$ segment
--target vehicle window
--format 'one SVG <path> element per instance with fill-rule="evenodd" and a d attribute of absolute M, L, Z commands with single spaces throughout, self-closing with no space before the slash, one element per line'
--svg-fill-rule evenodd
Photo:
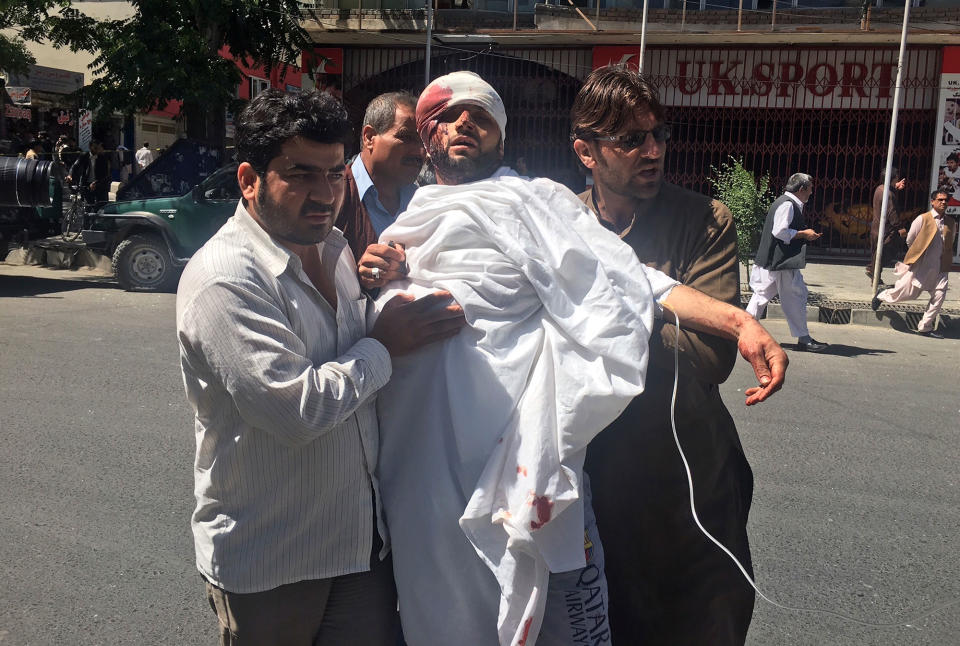
<path fill-rule="evenodd" d="M 202 183 L 202 194 L 205 199 L 214 200 L 235 200 L 239 199 L 241 195 L 236 175 L 236 167 L 224 168 L 218 171 Z"/>

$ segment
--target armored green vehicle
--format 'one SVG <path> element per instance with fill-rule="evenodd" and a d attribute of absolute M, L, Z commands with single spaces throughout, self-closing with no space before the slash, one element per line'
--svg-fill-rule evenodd
<path fill-rule="evenodd" d="M 178 197 L 161 197 L 110 203 L 96 213 L 82 233 L 84 242 L 88 248 L 111 257 L 114 273 L 121 286 L 128 291 L 169 291 L 175 289 L 182 268 L 193 254 L 219 229 L 234 212 L 240 197 L 236 164 L 230 164 L 217 170 L 186 194 Z"/>

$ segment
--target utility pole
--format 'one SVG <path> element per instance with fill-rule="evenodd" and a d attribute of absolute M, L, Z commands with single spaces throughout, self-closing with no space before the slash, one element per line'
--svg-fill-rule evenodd
<path fill-rule="evenodd" d="M 890 131 L 889 136 L 881 211 L 875 255 L 872 292 L 875 296 L 878 291 L 882 262 L 882 252 L 890 194 L 890 184 L 895 179 L 891 177 L 901 89 L 911 0 L 905 0 L 903 22 L 894 96 Z"/>
<path fill-rule="evenodd" d="M 646 33 L 648 9 L 648 0 L 644 0 L 643 3 L 640 51 L 638 65 L 638 70 L 642 75 L 643 69 L 643 65 L 645 50 Z"/>
<path fill-rule="evenodd" d="M 430 84 L 431 79 L 430 75 L 431 59 L 432 28 L 433 16 L 433 0 L 426 0 L 427 8 L 426 42 L 425 78 L 424 87 Z"/>
<path fill-rule="evenodd" d="M 0 78 L 0 140 L 6 140 L 6 109 L 5 98 L 6 94 L 5 83 L 5 79 Z"/>

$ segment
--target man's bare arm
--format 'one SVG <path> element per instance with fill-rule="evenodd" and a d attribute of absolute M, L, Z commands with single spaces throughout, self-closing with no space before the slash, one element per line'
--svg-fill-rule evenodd
<path fill-rule="evenodd" d="M 672 289 L 663 304 L 664 308 L 679 316 L 681 326 L 717 335 L 737 341 L 739 352 L 752 365 L 760 386 L 746 389 L 746 405 L 752 405 L 763 401 L 782 387 L 788 362 L 786 354 L 780 346 L 754 318 L 739 308 L 712 298 L 690 287 L 679 285 Z M 671 316 L 665 313 L 664 318 L 670 320 Z"/>

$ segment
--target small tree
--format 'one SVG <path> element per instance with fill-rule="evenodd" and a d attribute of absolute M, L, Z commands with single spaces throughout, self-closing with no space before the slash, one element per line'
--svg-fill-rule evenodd
<path fill-rule="evenodd" d="M 738 247 L 737 252 L 739 261 L 748 268 L 755 255 L 766 214 L 775 197 L 770 187 L 769 172 L 757 179 L 753 172 L 744 167 L 742 158 L 730 157 L 718 167 L 711 166 L 711 176 L 708 180 L 714 189 L 714 195 L 716 199 L 726 205 L 731 212 L 736 226 Z"/>

